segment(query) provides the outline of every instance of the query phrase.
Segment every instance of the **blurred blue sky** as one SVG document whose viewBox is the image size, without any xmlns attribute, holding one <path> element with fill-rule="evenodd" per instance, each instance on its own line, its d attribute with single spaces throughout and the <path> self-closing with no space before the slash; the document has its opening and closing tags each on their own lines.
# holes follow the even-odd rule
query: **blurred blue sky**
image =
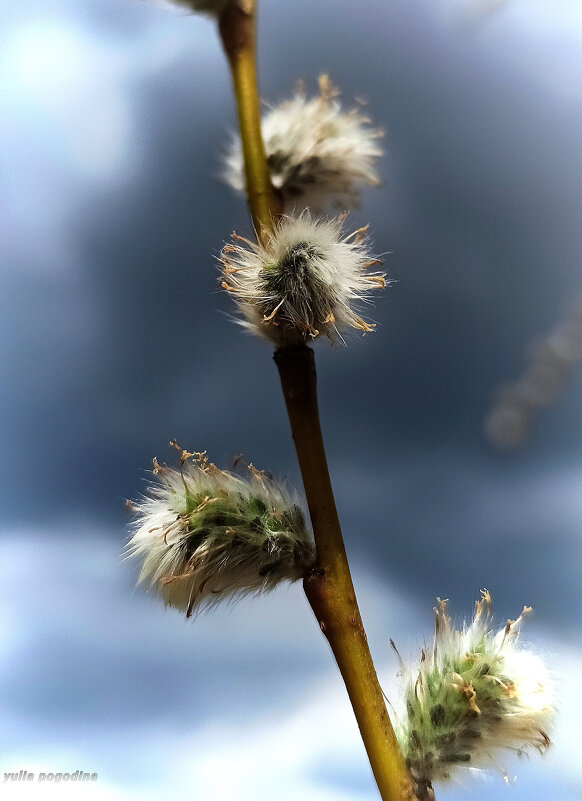
<svg viewBox="0 0 582 801">
<path fill-rule="evenodd" d="M 245 206 L 215 179 L 234 118 L 229 79 L 212 22 L 142 0 L 3 0 L 0 10 L 0 365 L 0 437 L 3 461 L 0 537 L 0 783 L 4 770 L 97 771 L 100 778 L 92 787 L 2 786 L 1 798 L 155 799 L 184 791 L 199 801 L 248 800 L 373 801 L 376 793 L 341 682 L 298 585 L 188 622 L 134 589 L 135 568 L 119 560 L 127 523 L 123 500 L 141 493 L 153 455 L 169 460 L 171 437 L 225 465 L 238 453 L 298 485 L 298 471 L 269 346 L 242 334 L 229 320 L 230 299 L 217 291 L 216 255 L 233 228 L 249 233 Z M 318 73 L 327 70 L 346 98 L 365 96 L 374 122 L 386 128 L 383 188 L 364 193 L 361 209 L 349 215 L 354 227 L 370 222 L 375 245 L 395 283 L 373 309 L 377 333 L 339 348 L 316 345 L 322 416 L 338 503 L 371 643 L 386 689 L 399 669 L 388 639 L 395 638 L 403 654 L 415 655 L 431 631 L 434 596 L 451 597 L 451 609 L 467 615 L 482 586 L 490 588 L 501 622 L 531 603 L 536 613 L 525 631 L 554 669 L 564 701 L 552 751 L 507 765 L 519 780 L 508 788 L 498 776 L 440 790 L 439 799 L 574 801 L 582 797 L 582 771 L 576 749 L 582 705 L 575 692 L 582 650 L 578 594 L 581 576 L 582 482 L 582 370 L 573 371 L 563 396 L 543 412 L 525 449 L 497 454 L 482 437 L 482 422 L 496 388 L 522 371 L 531 342 L 552 328 L 582 291 L 582 159 L 582 11 L 579 0 L 381 0 L 362 0 L 341 8 L 330 0 L 260 1 L 260 83 L 266 101 L 283 100 L 299 77 L 314 91 Z"/>
</svg>

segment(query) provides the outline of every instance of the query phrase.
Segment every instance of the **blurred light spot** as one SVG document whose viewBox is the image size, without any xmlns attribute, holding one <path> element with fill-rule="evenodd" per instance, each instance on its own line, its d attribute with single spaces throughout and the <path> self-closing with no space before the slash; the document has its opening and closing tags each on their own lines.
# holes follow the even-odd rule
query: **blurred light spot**
<svg viewBox="0 0 582 801">
<path fill-rule="evenodd" d="M 547 336 L 533 345 L 528 364 L 518 379 L 501 387 L 496 394 L 493 404 L 484 421 L 484 432 L 491 444 L 498 448 L 505 449 L 517 448 L 524 444 L 530 435 L 532 421 L 537 410 L 550 404 L 561 392 L 570 371 L 577 362 L 582 361 L 582 298 Z"/>
</svg>

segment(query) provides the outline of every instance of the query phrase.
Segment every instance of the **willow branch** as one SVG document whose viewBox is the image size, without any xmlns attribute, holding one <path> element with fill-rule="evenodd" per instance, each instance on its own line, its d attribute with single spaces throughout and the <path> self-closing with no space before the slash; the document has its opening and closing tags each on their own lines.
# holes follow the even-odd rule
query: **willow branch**
<svg viewBox="0 0 582 801">
<path fill-rule="evenodd" d="M 368 646 L 351 577 L 331 484 L 320 426 L 316 388 L 316 375 L 313 351 L 305 346 L 278 350 L 275 354 L 307 499 L 317 549 L 317 564 L 315 569 L 304 581 L 305 592 L 323 632 L 330 644 L 346 686 L 376 781 L 383 801 L 402 801 L 414 798 L 411 783 L 389 717 Z"/>
<path fill-rule="evenodd" d="M 255 230 L 260 237 L 263 231 L 271 228 L 273 217 L 281 212 L 278 200 L 272 186 L 267 165 L 260 123 L 260 101 L 257 86 L 255 44 L 256 10 L 256 0 L 233 0 L 222 14 L 218 24 L 223 45 L 230 67 L 236 104 L 242 147 L 248 202 Z"/>
<path fill-rule="evenodd" d="M 410 780 L 387 711 L 367 643 L 351 578 L 330 480 L 319 421 L 313 352 L 307 346 L 280 350 L 275 354 L 300 466 L 314 532 L 318 560 L 316 568 L 304 581 L 305 592 L 322 629 L 330 644 L 346 686 L 380 793 L 383 801 L 409 801 L 413 796 Z M 255 30 L 256 0 L 232 0 L 219 21 L 220 33 L 231 71 L 239 121 L 248 201 L 255 229 L 260 237 L 272 227 L 274 218 L 281 213 L 280 203 L 271 184 L 260 127 L 260 105 L 257 85 L 255 55 Z"/>
</svg>

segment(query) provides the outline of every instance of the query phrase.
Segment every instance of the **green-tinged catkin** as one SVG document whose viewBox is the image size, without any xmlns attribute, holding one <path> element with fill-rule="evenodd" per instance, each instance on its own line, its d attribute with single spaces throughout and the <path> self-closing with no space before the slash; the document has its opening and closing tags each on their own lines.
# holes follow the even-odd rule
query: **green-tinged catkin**
<svg viewBox="0 0 582 801">
<path fill-rule="evenodd" d="M 516 644 L 521 623 L 529 608 L 525 608 L 517 620 L 509 620 L 499 632 L 491 629 L 491 600 L 488 592 L 483 590 L 481 599 L 477 602 L 472 623 L 460 630 L 453 629 L 444 601 L 440 601 L 436 613 L 436 630 L 432 649 L 423 650 L 420 664 L 415 670 L 403 668 L 405 710 L 398 734 L 408 767 L 416 784 L 419 799 L 429 798 L 432 781 L 447 779 L 459 767 L 481 768 L 497 764 L 495 757 L 499 749 L 511 749 L 518 752 L 530 747 L 543 751 L 551 744 L 547 733 L 554 713 L 554 696 L 545 667 L 539 658 Z"/>
<path fill-rule="evenodd" d="M 243 476 L 219 469 L 201 453 L 191 453 L 181 449 L 181 462 L 179 470 L 154 462 L 154 474 L 157 480 L 150 488 L 147 496 L 131 506 L 135 513 L 134 532 L 127 546 L 127 554 L 143 559 L 139 581 L 152 585 L 167 604 L 182 610 L 189 616 L 195 611 L 215 604 L 224 598 L 271 590 L 283 580 L 293 581 L 303 577 L 314 561 L 314 546 L 301 509 L 296 500 L 271 478 L 250 465 Z"/>
</svg>

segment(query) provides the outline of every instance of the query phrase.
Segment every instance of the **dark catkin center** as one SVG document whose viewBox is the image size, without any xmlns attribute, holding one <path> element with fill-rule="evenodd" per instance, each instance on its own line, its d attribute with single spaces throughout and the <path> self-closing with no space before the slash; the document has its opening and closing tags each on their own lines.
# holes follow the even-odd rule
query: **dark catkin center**
<svg viewBox="0 0 582 801">
<path fill-rule="evenodd" d="M 270 315 L 282 300 L 284 301 L 276 313 L 276 323 L 296 328 L 306 335 L 316 330 L 330 310 L 322 308 L 326 294 L 326 287 L 317 274 L 314 262 L 323 259 L 323 254 L 307 242 L 299 242 L 289 248 L 278 264 L 268 267 L 262 271 L 263 289 L 269 299 L 264 305 L 264 312 L 266 316 Z"/>
</svg>

